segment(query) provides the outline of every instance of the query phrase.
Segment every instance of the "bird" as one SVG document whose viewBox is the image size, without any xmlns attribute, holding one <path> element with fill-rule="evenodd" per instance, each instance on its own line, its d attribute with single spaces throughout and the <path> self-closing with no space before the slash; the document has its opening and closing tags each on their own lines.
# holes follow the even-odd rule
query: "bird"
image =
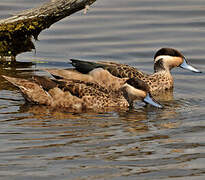
<svg viewBox="0 0 205 180">
<path fill-rule="evenodd" d="M 30 80 L 2 75 L 3 79 L 4 78 L 15 86 L 19 88 L 22 94 L 26 101 L 32 104 L 36 104 L 43 105 L 51 107 L 55 109 L 62 109 L 66 111 L 72 112 L 93 111 L 99 111 L 99 112 L 108 110 L 110 108 L 122 108 L 133 108 L 133 101 L 139 100 L 158 108 L 162 108 L 162 105 L 159 103 L 150 95 L 149 88 L 145 82 L 136 78 L 119 78 L 115 77 L 106 70 L 98 68 L 91 71 L 90 76 L 94 78 L 96 76 L 105 76 L 109 79 L 115 78 L 115 82 L 117 82 L 114 90 L 106 88 L 97 83 L 80 80 L 62 78 L 60 79 L 53 79 L 48 77 L 40 76 L 33 76 Z"/>
<path fill-rule="evenodd" d="M 154 73 L 150 74 L 145 73 L 133 67 L 126 64 L 122 64 L 114 62 L 103 61 L 95 62 L 81 60 L 75 59 L 70 59 L 71 61 L 72 66 L 74 66 L 75 70 L 76 70 L 81 73 L 86 74 L 96 68 L 102 68 L 107 70 L 113 75 L 119 78 L 132 78 L 134 77 L 145 82 L 149 87 L 151 95 L 160 99 L 160 96 L 167 93 L 168 94 L 173 95 L 174 82 L 173 78 L 171 74 L 171 70 L 176 67 L 181 67 L 181 68 L 189 70 L 196 73 L 200 73 L 202 72 L 191 65 L 190 65 L 185 57 L 182 53 L 175 49 L 171 48 L 162 48 L 158 50 L 154 56 Z"/>
</svg>

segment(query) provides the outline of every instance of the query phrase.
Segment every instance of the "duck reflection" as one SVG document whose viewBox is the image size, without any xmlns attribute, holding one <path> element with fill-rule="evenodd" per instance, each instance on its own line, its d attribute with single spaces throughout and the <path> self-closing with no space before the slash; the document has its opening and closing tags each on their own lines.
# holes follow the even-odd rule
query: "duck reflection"
<svg viewBox="0 0 205 180">
<path fill-rule="evenodd" d="M 28 114 L 26 119 L 35 119 L 35 121 L 42 120 L 47 120 L 51 121 L 60 120 L 65 120 L 79 123 L 79 125 L 86 126 L 90 126 L 102 128 L 113 127 L 111 126 L 119 125 L 123 127 L 125 132 L 128 132 L 134 135 L 139 134 L 145 133 L 153 130 L 153 127 L 160 129 L 165 129 L 176 128 L 180 126 L 180 122 L 176 122 L 181 113 L 177 111 L 183 105 L 177 101 L 173 101 L 168 103 L 164 102 L 165 108 L 163 109 L 159 109 L 158 111 L 154 108 L 147 106 L 136 109 L 124 109 L 124 111 L 115 109 L 115 110 L 104 112 L 98 113 L 100 112 L 92 112 L 94 111 L 79 113 L 68 113 L 61 109 L 54 109 L 48 106 L 38 105 L 32 105 L 27 103 L 20 105 L 19 113 Z"/>
</svg>

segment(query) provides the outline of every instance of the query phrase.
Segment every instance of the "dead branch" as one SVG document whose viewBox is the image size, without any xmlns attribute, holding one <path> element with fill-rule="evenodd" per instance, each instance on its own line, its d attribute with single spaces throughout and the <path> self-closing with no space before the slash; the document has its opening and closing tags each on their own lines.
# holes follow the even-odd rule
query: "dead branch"
<svg viewBox="0 0 205 180">
<path fill-rule="evenodd" d="M 0 20 L 0 55 L 4 60 L 6 56 L 15 58 L 14 57 L 18 54 L 23 52 L 30 51 L 35 48 L 35 47 L 31 39 L 32 36 L 36 40 L 41 31 L 50 27 L 54 23 L 76 12 L 85 8 L 87 9 L 89 5 L 95 2 L 97 0 L 49 0 L 51 1 L 44 4 L 39 7 L 23 11 L 9 18 Z"/>
</svg>

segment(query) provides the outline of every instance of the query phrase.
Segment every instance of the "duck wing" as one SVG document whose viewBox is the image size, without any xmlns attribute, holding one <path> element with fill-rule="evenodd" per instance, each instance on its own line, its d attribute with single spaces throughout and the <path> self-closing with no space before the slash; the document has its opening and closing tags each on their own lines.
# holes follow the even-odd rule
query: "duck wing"
<svg viewBox="0 0 205 180">
<path fill-rule="evenodd" d="M 53 77 L 57 77 L 57 79 L 65 81 L 70 80 L 78 80 L 85 83 L 89 83 L 88 82 L 100 85 L 101 86 L 110 91 L 118 91 L 128 78 L 119 78 L 115 76 L 114 76 L 108 71 L 102 68 L 98 68 L 91 70 L 88 74 L 84 74 L 75 70 L 71 69 L 66 69 L 62 70 L 56 69 L 46 69 L 46 71 L 50 73 Z"/>
<path fill-rule="evenodd" d="M 51 79 L 47 77 L 39 76 L 33 76 L 32 78 L 36 84 L 37 84 L 43 89 L 46 91 L 51 92 L 49 91 L 55 88 L 57 88 L 61 89 L 61 91 L 65 92 L 69 92 L 73 95 L 77 97 L 81 98 L 84 96 L 105 96 L 105 94 L 110 94 L 110 92 L 105 88 L 97 83 L 93 82 L 90 82 L 79 79 L 71 79 L 71 76 L 70 79 Z M 84 75 L 83 73 L 82 75 Z"/>
<path fill-rule="evenodd" d="M 142 79 L 148 75 L 131 66 L 124 64 L 117 63 L 113 62 L 103 62 L 105 61 L 99 62 L 93 62 L 81 60 L 73 59 L 71 59 L 71 63 L 75 68 L 78 71 L 82 73 L 88 73 L 94 69 L 98 68 L 102 68 L 107 70 L 108 71 L 113 75 L 120 78 L 131 78 L 136 77 L 140 79 Z"/>
<path fill-rule="evenodd" d="M 85 74 L 83 74 L 73 69 L 43 69 L 46 71 L 51 74 L 54 78 L 59 79 L 68 79 L 79 80 L 87 82 L 94 82 L 93 78 L 92 77 L 92 76 Z"/>
</svg>

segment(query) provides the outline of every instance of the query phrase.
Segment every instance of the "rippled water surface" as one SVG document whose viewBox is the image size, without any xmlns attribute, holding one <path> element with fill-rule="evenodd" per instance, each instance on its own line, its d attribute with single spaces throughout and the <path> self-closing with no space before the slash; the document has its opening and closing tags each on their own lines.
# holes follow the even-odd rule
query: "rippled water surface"
<svg viewBox="0 0 205 180">
<path fill-rule="evenodd" d="M 78 114 L 54 112 L 44 107 L 29 107 L 24 104 L 24 100 L 19 91 L 8 83 L 1 79 L 0 88 L 0 179 L 9 180 L 25 180 L 29 179 L 36 180 L 46 179 L 85 180 L 135 180 L 160 179 L 201 180 L 205 179 L 205 94 L 204 73 L 196 74 L 178 68 L 172 71 L 175 81 L 175 87 L 174 100 L 170 102 L 164 102 L 165 108 L 161 110 L 143 107 L 141 103 L 135 110 L 127 112 L 91 113 L 84 113 Z M 60 68 L 71 67 L 67 62 L 69 58 L 77 58 L 89 60 L 103 60 L 116 61 L 134 66 L 148 73 L 153 73 L 153 58 L 155 51 L 161 47 L 173 47 L 182 51 L 189 61 L 205 73 L 205 0 L 111 0 L 98 0 L 85 16 L 81 11 L 62 20 L 40 34 L 39 41 L 35 42 L 36 52 L 23 53 L 17 56 L 17 60 L 21 62 L 31 62 L 35 64 L 27 68 L 23 67 L 2 69 L 0 74 L 7 74 L 26 78 L 34 74 L 47 75 L 39 69 L 56 67 Z M 6 18 L 19 11 L 39 5 L 44 0 L 0 0 L 0 18 Z"/>
</svg>

